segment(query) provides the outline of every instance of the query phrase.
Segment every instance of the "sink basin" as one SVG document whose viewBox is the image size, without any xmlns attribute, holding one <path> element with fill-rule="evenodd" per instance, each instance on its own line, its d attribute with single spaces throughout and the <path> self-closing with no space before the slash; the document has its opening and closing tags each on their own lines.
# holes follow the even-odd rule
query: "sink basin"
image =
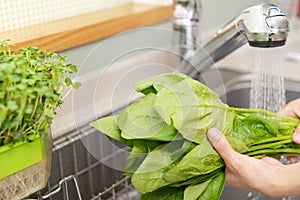
<svg viewBox="0 0 300 200">
<path fill-rule="evenodd" d="M 225 82 L 224 86 L 225 90 L 225 94 L 220 94 L 221 99 L 229 105 L 233 107 L 236 107 L 249 108 L 250 103 L 249 102 L 250 91 L 251 83 L 251 75 L 249 74 L 243 74 L 245 75 L 240 75 L 233 79 L 227 82 Z M 295 99 L 300 98 L 300 83 L 295 81 L 287 80 L 285 80 L 286 96 L 286 98 L 287 102 L 288 102 Z"/>
<path fill-rule="evenodd" d="M 224 81 L 223 94 L 219 89 L 215 89 L 220 96 L 222 100 L 230 106 L 235 107 L 249 108 L 249 101 L 251 81 L 251 75 L 247 74 L 239 75 L 235 73 L 234 75 L 228 75 L 229 71 L 226 71 L 228 79 Z M 255 200 L 253 199 L 260 200 L 282 200 L 282 198 L 274 198 L 258 194 L 258 193 L 252 191 L 225 186 L 224 190 L 220 199 L 223 200 Z M 286 96 L 287 102 L 300 97 L 300 83 L 295 81 L 285 80 Z M 292 199 L 300 199 L 296 197 Z M 232 79 L 229 78 L 236 77 Z M 256 196 L 260 195 L 260 197 Z"/>
<path fill-rule="evenodd" d="M 226 103 L 230 106 L 234 107 L 249 108 L 250 102 L 249 103 L 250 96 L 250 92 L 252 76 L 250 73 L 242 73 L 237 71 L 226 69 L 212 69 L 205 72 L 205 74 L 200 77 L 199 81 L 203 83 L 218 94 L 224 103 Z M 300 81 L 296 81 L 287 79 L 286 78 L 284 82 L 286 91 L 286 102 L 288 102 L 295 99 L 300 98 Z"/>
</svg>

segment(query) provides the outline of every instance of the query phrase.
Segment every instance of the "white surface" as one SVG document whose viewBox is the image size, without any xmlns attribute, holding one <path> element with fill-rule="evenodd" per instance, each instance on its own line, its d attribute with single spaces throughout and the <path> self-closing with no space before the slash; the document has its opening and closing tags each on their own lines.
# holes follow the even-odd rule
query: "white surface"
<svg viewBox="0 0 300 200">
<path fill-rule="evenodd" d="M 171 5 L 173 4 L 173 0 L 133 0 L 133 3 L 140 3 L 144 4 L 159 5 L 164 5 L 166 6 Z"/>
</svg>

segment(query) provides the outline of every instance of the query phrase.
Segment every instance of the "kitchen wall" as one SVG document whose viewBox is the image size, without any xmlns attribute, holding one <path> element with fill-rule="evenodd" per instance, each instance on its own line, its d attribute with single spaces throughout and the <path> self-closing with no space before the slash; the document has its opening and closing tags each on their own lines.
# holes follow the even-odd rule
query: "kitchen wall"
<svg viewBox="0 0 300 200">
<path fill-rule="evenodd" d="M 221 0 L 223 1 L 217 0 L 202 0 L 203 14 L 201 20 L 201 25 L 204 30 L 219 27 L 223 25 L 238 14 L 240 11 L 249 6 L 258 2 L 262 2 L 264 1 L 252 0 Z"/>
<path fill-rule="evenodd" d="M 7 0 L 2 0 L 0 3 L 0 8 L 1 12 L 0 19 L 0 32 L 11 30 L 42 23 L 56 20 L 70 17 L 98 10 L 117 6 L 129 3 L 132 1 L 130 0 L 70 0 L 13 0 L 15 1 Z"/>
</svg>

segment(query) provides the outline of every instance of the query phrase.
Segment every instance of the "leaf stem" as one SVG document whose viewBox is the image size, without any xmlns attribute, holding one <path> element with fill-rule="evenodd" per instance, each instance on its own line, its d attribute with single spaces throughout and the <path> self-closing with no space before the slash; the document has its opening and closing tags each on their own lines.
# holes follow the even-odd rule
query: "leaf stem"
<svg viewBox="0 0 300 200">
<path fill-rule="evenodd" d="M 291 138 L 289 139 L 288 139 L 276 142 L 270 143 L 265 143 L 258 145 L 252 146 L 248 149 L 250 149 L 250 151 L 255 151 L 263 149 L 270 148 L 285 144 L 291 143 L 293 142 Z"/>
<path fill-rule="evenodd" d="M 286 140 L 288 139 L 292 140 L 291 138 L 293 137 L 290 135 L 285 135 L 283 136 L 278 136 L 270 138 L 268 138 L 258 141 L 250 142 L 245 145 L 252 147 L 250 146 L 253 146 L 266 143 L 270 143 L 278 141 Z"/>
<path fill-rule="evenodd" d="M 276 153 L 276 154 L 281 153 L 279 154 L 287 153 L 300 154 L 300 149 L 290 148 L 285 148 L 281 149 L 263 149 L 255 151 L 244 153 L 245 155 L 252 156 L 265 155 L 269 156 L 267 155 L 272 155 Z"/>
</svg>

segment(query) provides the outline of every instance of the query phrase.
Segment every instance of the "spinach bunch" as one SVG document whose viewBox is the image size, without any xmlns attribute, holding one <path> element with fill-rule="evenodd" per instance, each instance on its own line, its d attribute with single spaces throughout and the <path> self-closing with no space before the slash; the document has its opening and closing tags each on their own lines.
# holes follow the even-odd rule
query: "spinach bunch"
<svg viewBox="0 0 300 200">
<path fill-rule="evenodd" d="M 66 57 L 52 52 L 43 51 L 33 46 L 26 48 L 19 49 L 18 55 L 12 51 L 8 40 L 3 40 L 0 45 L 0 134 L 0 146 L 7 144 L 13 145 L 14 143 L 22 141 L 28 141 L 37 136 L 43 137 L 47 131 L 55 114 L 55 110 L 63 103 L 63 96 L 68 88 L 78 88 L 80 84 L 73 81 L 66 75 L 77 72 L 77 67 L 72 64 L 65 64 Z"/>
<path fill-rule="evenodd" d="M 292 135 L 300 120 L 283 116 L 263 110 L 256 110 L 230 107 L 221 101 L 218 95 L 201 83 L 183 74 L 170 73 L 152 77 L 135 83 L 135 91 L 142 92 L 145 96 L 127 107 L 117 116 L 110 116 L 94 121 L 90 125 L 114 139 L 132 148 L 124 174 L 131 177 L 131 181 L 143 200 L 162 199 L 166 200 L 181 199 L 217 200 L 222 192 L 225 179 L 225 166 L 222 159 L 212 146 L 207 138 L 206 133 L 209 128 L 216 127 L 224 133 L 233 148 L 240 153 L 255 157 L 287 155 L 295 155 L 300 154 L 300 146 L 292 142 Z"/>
</svg>

